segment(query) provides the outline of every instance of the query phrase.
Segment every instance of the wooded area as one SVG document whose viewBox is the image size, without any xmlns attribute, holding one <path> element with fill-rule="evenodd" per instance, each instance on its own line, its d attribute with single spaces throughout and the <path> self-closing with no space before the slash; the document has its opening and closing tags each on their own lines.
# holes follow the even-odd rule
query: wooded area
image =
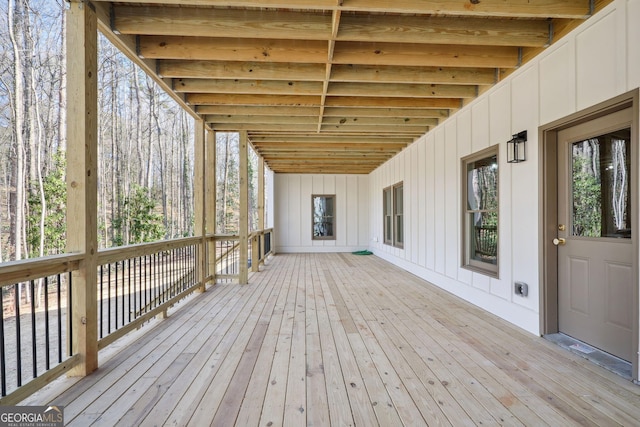
<svg viewBox="0 0 640 427">
<path fill-rule="evenodd" d="M 65 153 L 66 149 L 65 36 L 64 0 L 8 0 L 1 4 L 0 38 L 7 41 L 0 46 L 0 240 L 0 262 L 65 252 L 66 210 Z M 185 112 L 145 74 L 104 38 L 99 36 L 99 131 L 98 234 L 101 248 L 193 235 L 193 119 Z M 234 233 L 238 228 L 238 135 L 233 133 L 218 133 L 218 232 Z M 250 160 L 251 205 L 255 207 L 256 187 L 256 156 L 252 153 Z"/>
</svg>

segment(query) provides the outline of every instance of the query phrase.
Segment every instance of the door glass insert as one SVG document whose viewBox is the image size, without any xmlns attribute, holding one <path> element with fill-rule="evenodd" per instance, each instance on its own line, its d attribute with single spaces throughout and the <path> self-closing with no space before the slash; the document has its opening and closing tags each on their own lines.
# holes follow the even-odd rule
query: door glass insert
<svg viewBox="0 0 640 427">
<path fill-rule="evenodd" d="M 586 237 L 631 238 L 630 212 L 631 200 L 630 138 L 631 136 L 630 127 L 571 144 L 572 180 L 572 235 Z"/>
</svg>

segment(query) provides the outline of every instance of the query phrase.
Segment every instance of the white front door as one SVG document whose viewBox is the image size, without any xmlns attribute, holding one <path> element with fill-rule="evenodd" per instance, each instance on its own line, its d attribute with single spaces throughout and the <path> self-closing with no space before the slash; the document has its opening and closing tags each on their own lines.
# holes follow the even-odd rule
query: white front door
<svg viewBox="0 0 640 427">
<path fill-rule="evenodd" d="M 558 237 L 554 242 L 558 249 L 558 325 L 561 332 L 628 361 L 632 360 L 633 302 L 633 261 L 632 228 L 636 226 L 632 218 L 638 212 L 631 212 L 631 193 L 637 191 L 637 184 L 631 181 L 631 132 L 632 110 L 625 109 L 558 132 Z"/>
</svg>

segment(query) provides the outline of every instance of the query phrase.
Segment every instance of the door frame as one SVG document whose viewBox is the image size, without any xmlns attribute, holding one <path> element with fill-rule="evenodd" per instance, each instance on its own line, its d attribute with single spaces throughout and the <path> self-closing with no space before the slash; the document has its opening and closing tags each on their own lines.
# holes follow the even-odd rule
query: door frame
<svg viewBox="0 0 640 427">
<path fill-rule="evenodd" d="M 632 181 L 635 185 L 631 196 L 633 269 L 632 267 L 633 286 L 632 290 L 635 303 L 633 307 L 632 379 L 635 383 L 639 383 L 640 350 L 639 345 L 640 324 L 639 257 L 639 234 L 640 220 L 639 199 L 640 185 L 638 169 L 640 165 L 639 156 L 640 136 L 639 132 L 640 120 L 640 88 L 634 90 L 542 126 L 538 129 L 539 169 L 540 188 L 539 199 L 539 220 L 540 224 L 539 242 L 540 272 L 541 283 L 540 294 L 540 335 L 558 333 L 558 265 L 557 248 L 552 242 L 557 235 L 558 211 L 557 189 L 558 185 L 557 167 L 558 143 L 558 131 L 595 119 L 626 108 L 632 108 L 633 118 L 631 129 L 631 138 L 633 143 L 631 149 Z"/>
</svg>

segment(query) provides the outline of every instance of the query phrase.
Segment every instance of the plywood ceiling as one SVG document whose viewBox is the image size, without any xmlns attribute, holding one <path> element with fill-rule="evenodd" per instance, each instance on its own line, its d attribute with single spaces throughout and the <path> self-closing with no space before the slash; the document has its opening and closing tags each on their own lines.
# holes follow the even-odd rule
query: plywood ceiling
<svg viewBox="0 0 640 427">
<path fill-rule="evenodd" d="M 290 0 L 217 1 L 213 0 L 165 0 L 105 2 L 93 1 L 98 12 L 100 29 L 125 53 L 137 62 L 195 116 L 203 118 L 211 129 L 218 131 L 247 131 L 252 144 L 273 171 L 280 173 L 368 173 L 538 53 L 610 1 L 568 0 Z"/>
</svg>

